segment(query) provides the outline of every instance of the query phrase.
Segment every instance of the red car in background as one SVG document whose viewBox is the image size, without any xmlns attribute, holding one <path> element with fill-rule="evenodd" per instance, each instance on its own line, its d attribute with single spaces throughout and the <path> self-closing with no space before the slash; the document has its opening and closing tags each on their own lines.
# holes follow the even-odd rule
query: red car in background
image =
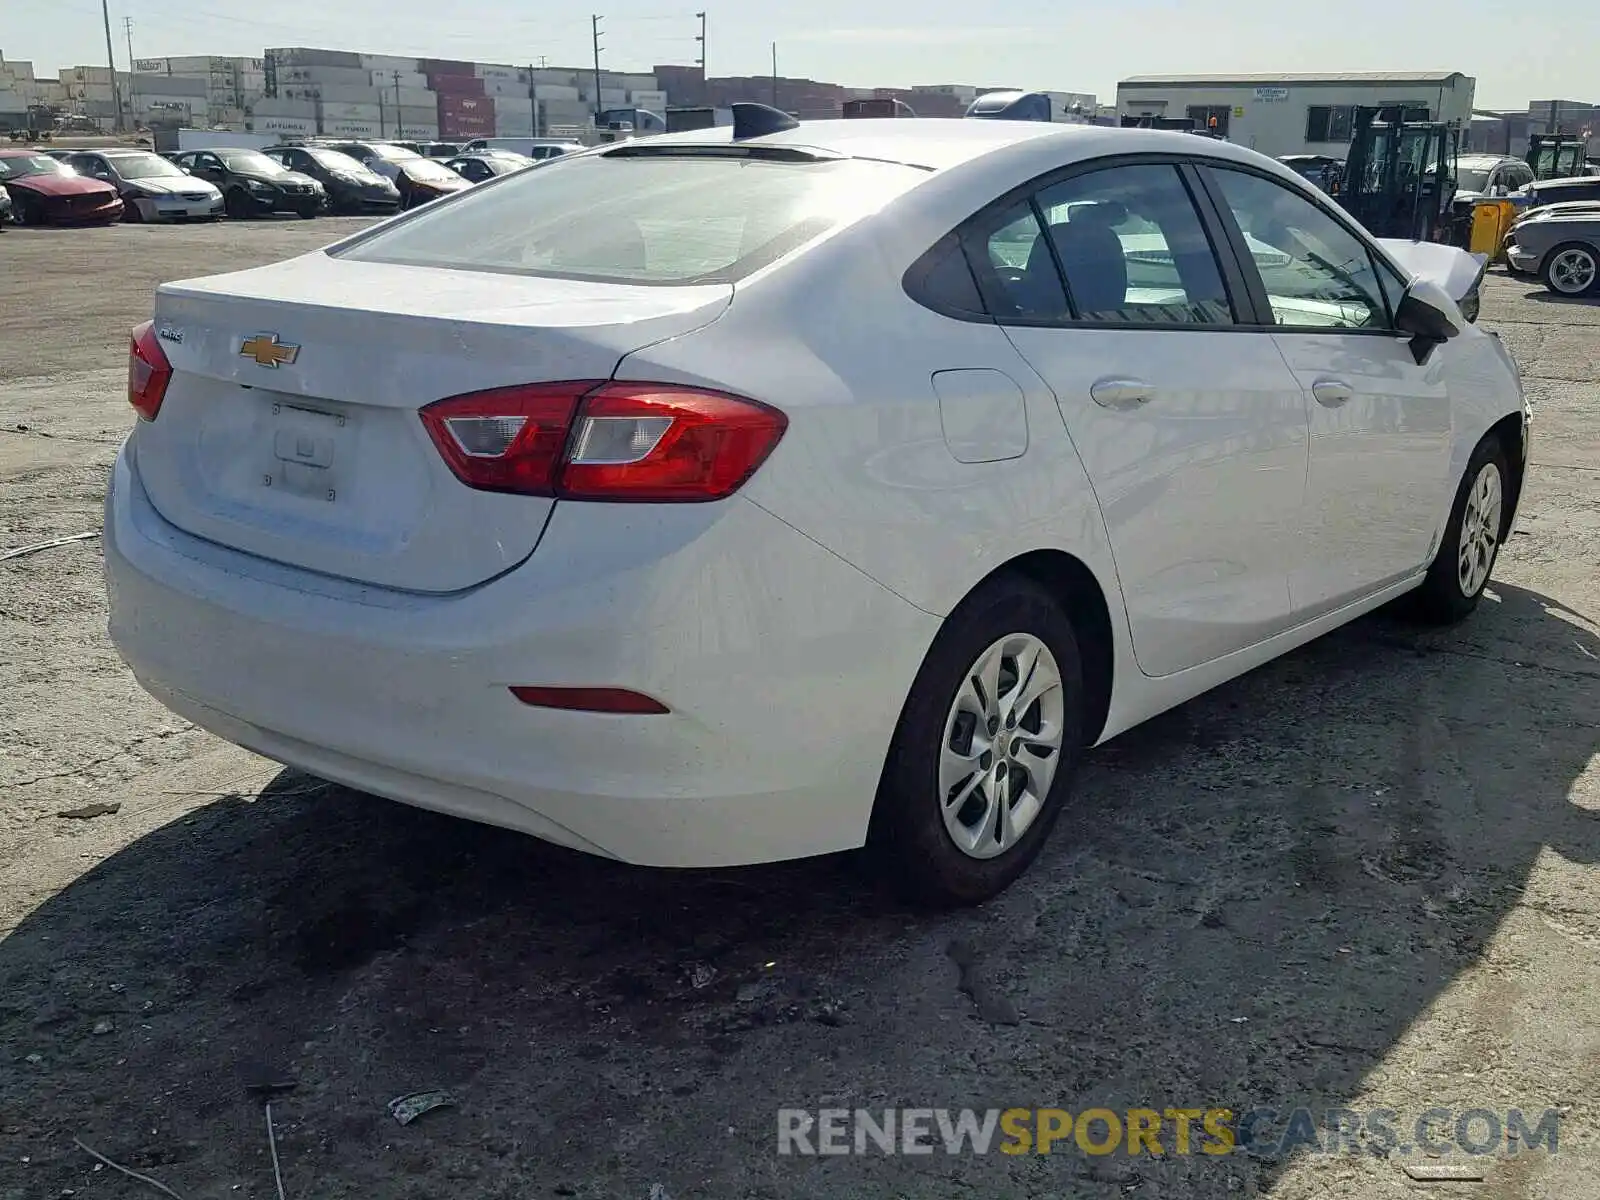
<svg viewBox="0 0 1600 1200">
<path fill-rule="evenodd" d="M 0 183 L 11 196 L 15 222 L 25 225 L 46 224 L 103 224 L 119 220 L 123 214 L 123 203 L 115 186 L 99 180 L 79 175 L 63 162 L 35 150 L 0 149 Z"/>
</svg>

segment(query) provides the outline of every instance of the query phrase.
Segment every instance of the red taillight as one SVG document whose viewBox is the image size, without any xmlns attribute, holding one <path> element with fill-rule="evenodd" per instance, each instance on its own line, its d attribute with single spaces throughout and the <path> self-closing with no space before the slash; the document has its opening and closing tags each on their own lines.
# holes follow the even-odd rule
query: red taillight
<svg viewBox="0 0 1600 1200">
<path fill-rule="evenodd" d="M 128 371 L 128 399 L 142 420 L 152 421 L 156 419 L 173 372 L 156 336 L 152 322 L 147 321 L 132 330 Z"/>
<path fill-rule="evenodd" d="M 660 715 L 670 711 L 664 704 L 644 694 L 620 688 L 594 687 L 568 687 L 514 686 L 509 689 L 517 699 L 531 706 L 569 710 L 624 715 Z"/>
<path fill-rule="evenodd" d="M 676 385 L 622 382 L 584 381 L 498 389 L 438 401 L 420 412 L 430 436 L 457 477 L 476 489 L 605 501 L 703 501 L 724 498 L 738 489 L 768 456 L 786 430 L 786 415 L 759 402 L 719 392 Z"/>
<path fill-rule="evenodd" d="M 475 393 L 440 401 L 421 410 L 422 419 L 433 441 L 453 472 L 463 481 L 476 489 L 544 496 L 554 495 L 554 482 L 579 399 L 593 384 L 557 383 L 504 388 Z"/>
</svg>

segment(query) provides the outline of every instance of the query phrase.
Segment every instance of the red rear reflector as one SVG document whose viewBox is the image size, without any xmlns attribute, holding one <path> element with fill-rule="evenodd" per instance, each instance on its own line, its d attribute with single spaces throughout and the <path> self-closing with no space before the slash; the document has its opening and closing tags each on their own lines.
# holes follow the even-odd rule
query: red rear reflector
<svg viewBox="0 0 1600 1200">
<path fill-rule="evenodd" d="M 513 686 L 509 689 L 517 699 L 531 706 L 587 712 L 632 715 L 660 715 L 670 711 L 665 705 L 651 697 L 625 689 L 597 687 L 563 687 Z"/>
<path fill-rule="evenodd" d="M 154 331 L 153 322 L 147 321 L 132 330 L 128 371 L 128 400 L 143 421 L 154 421 L 158 414 L 173 371 Z"/>
<path fill-rule="evenodd" d="M 420 411 L 429 435 L 454 474 L 474 489 L 604 501 L 706 501 L 724 498 L 737 490 L 767 458 L 787 428 L 785 414 L 759 402 L 719 392 L 676 385 L 593 381 L 576 381 L 504 388 L 444 399 Z"/>
</svg>

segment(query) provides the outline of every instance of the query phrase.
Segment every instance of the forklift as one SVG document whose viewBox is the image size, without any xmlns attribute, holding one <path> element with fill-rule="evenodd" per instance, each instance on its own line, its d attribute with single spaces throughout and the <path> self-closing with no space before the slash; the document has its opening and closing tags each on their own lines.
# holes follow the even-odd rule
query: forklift
<svg viewBox="0 0 1600 1200">
<path fill-rule="evenodd" d="M 1471 213 L 1458 214 L 1453 206 L 1461 138 L 1460 126 L 1425 120 L 1407 120 L 1408 112 L 1399 106 L 1360 106 L 1354 109 L 1352 139 L 1339 200 L 1343 207 L 1376 237 L 1461 243 L 1470 235 Z"/>
<path fill-rule="evenodd" d="M 1529 136 L 1529 150 L 1525 160 L 1534 173 L 1535 181 L 1582 176 L 1590 173 L 1586 158 L 1587 140 L 1561 133 L 1545 134 L 1534 133 Z"/>
</svg>

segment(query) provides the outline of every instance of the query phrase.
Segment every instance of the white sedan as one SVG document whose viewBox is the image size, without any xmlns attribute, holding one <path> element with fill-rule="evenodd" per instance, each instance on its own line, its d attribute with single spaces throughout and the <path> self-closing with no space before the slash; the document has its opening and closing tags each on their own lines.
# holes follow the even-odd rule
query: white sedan
<svg viewBox="0 0 1600 1200">
<path fill-rule="evenodd" d="M 1019 122 L 866 120 L 795 124 L 762 106 L 741 106 L 734 126 L 606 146 L 503 178 L 286 263 L 160 286 L 152 322 L 134 331 L 128 388 L 139 419 L 115 465 L 105 523 L 112 638 L 144 687 L 179 714 L 237 744 L 333 781 L 631 863 L 686 867 L 771 861 L 862 847 L 914 894 L 948 904 L 991 897 L 1026 869 L 1068 802 L 1072 769 L 1088 748 L 1402 595 L 1425 619 L 1460 620 L 1478 604 L 1521 494 L 1529 431 L 1518 373 L 1501 342 L 1463 316 L 1483 263 L 1452 248 L 1376 242 L 1290 169 L 1237 145 L 1175 133 Z"/>
</svg>

